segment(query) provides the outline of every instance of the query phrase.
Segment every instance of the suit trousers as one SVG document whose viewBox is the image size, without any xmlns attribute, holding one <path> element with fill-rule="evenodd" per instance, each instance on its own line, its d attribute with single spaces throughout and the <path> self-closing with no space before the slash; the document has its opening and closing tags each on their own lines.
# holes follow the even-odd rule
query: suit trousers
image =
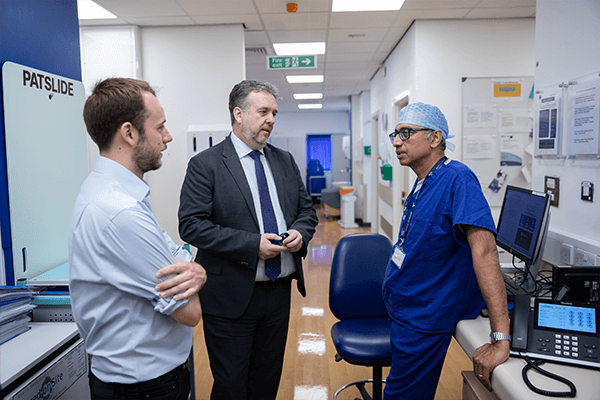
<svg viewBox="0 0 600 400">
<path fill-rule="evenodd" d="M 204 314 L 203 319 L 205 339 L 214 381 L 210 400 L 267 400 L 276 398 L 282 371 L 290 314 L 291 292 L 291 277 L 277 279 L 273 282 L 257 282 L 249 304 L 243 315 L 235 320 L 217 316 Z"/>
</svg>

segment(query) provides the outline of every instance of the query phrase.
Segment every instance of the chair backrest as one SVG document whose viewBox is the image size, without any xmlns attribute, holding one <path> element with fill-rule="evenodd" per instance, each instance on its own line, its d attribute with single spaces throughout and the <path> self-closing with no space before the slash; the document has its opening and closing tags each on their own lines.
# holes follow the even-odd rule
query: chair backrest
<svg viewBox="0 0 600 400">
<path fill-rule="evenodd" d="M 332 312 L 337 319 L 383 318 L 388 316 L 382 297 L 382 286 L 387 265 L 391 255 L 392 244 L 388 238 L 379 234 L 371 233 L 367 234 L 354 234 L 341 238 L 336 247 L 331 268 L 329 294 L 329 306 Z"/>
</svg>

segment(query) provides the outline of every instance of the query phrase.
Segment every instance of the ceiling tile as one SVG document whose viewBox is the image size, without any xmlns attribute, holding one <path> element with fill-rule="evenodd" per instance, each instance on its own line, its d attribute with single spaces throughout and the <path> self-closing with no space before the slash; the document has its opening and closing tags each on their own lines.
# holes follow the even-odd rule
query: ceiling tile
<svg viewBox="0 0 600 400">
<path fill-rule="evenodd" d="M 503 18 L 509 18 L 530 17 L 535 15 L 536 9 L 535 7 L 515 7 L 511 8 L 476 8 L 472 10 L 466 14 L 465 18 L 476 19 Z"/>
<path fill-rule="evenodd" d="M 258 30 L 263 29 L 262 24 L 258 15 L 247 14 L 245 15 L 214 15 L 210 16 L 198 15 L 192 15 L 191 18 L 199 25 L 208 25 L 231 24 L 244 24 L 247 29 L 254 30 Z"/>
<path fill-rule="evenodd" d="M 297 0 L 295 1 L 298 5 L 298 10 L 295 14 L 311 12 L 331 12 L 331 0 Z M 283 13 L 287 13 L 286 8 L 286 3 L 289 1 L 275 0 L 253 0 L 261 14 Z"/>
<path fill-rule="evenodd" d="M 382 28 L 391 25 L 398 13 L 397 11 L 380 11 L 378 12 L 336 12 L 331 14 L 329 25 L 330 29 L 345 29 L 350 28 L 354 29 L 367 28 Z"/>
<path fill-rule="evenodd" d="M 327 39 L 327 30 L 290 30 L 286 31 L 269 31 L 268 34 L 272 41 L 272 43 L 293 43 L 297 42 L 301 43 L 308 42 L 325 42 Z"/>
<path fill-rule="evenodd" d="M 296 13 L 292 14 L 262 14 L 263 21 L 267 30 L 318 30 L 327 29 L 328 17 L 327 13 Z"/>
<path fill-rule="evenodd" d="M 379 45 L 379 42 L 355 41 L 348 41 L 344 42 L 332 42 L 328 43 L 327 50 L 327 55 L 336 54 L 343 53 L 341 54 L 352 53 L 372 53 L 376 50 Z"/>
<path fill-rule="evenodd" d="M 193 19 L 187 16 L 174 16 L 170 17 L 153 17 L 135 18 L 131 17 L 126 19 L 129 24 L 141 26 L 175 26 L 190 25 L 194 25 Z"/>
<path fill-rule="evenodd" d="M 254 14 L 258 16 L 257 11 L 251 1 L 245 0 L 176 0 L 182 9 L 191 15 L 227 15 Z"/>
<path fill-rule="evenodd" d="M 379 63 L 369 60 L 357 60 L 350 63 L 346 62 L 328 62 L 326 65 L 326 69 L 329 73 L 335 70 L 360 70 L 373 67 L 378 67 Z"/>
<path fill-rule="evenodd" d="M 329 40 L 335 42 L 361 41 L 378 42 L 382 40 L 386 34 L 388 30 L 387 28 L 381 29 L 369 28 L 364 29 L 334 29 L 330 30 L 329 35 Z"/>
<path fill-rule="evenodd" d="M 524 7 L 536 7 L 536 0 L 483 0 L 476 6 L 479 8 L 491 7 L 492 8 L 501 8 Z"/>
<path fill-rule="evenodd" d="M 339 63 L 345 63 L 349 65 L 354 62 L 359 62 L 372 61 L 374 53 L 340 53 L 336 54 L 326 54 L 326 62 Z"/>
<path fill-rule="evenodd" d="M 455 9 L 433 10 L 410 10 L 402 11 L 403 18 L 408 18 L 413 20 L 424 19 L 455 19 L 462 18 L 471 10 L 468 8 L 463 8 L 461 9 Z"/>
<path fill-rule="evenodd" d="M 126 19 L 129 17 L 141 18 L 146 17 L 183 16 L 187 14 L 185 12 L 175 0 L 144 0 L 141 2 L 134 0 L 95 0 L 95 2 L 119 17 Z"/>
<path fill-rule="evenodd" d="M 481 0 L 406 0 L 402 7 L 400 11 L 413 10 L 438 10 L 457 8 L 469 8 L 476 7 Z"/>
</svg>

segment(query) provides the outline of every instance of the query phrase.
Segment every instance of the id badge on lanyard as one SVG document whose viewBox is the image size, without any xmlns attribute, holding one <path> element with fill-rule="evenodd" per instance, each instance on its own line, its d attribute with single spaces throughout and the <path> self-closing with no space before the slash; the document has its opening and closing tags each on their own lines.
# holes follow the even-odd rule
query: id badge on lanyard
<svg viewBox="0 0 600 400">
<path fill-rule="evenodd" d="M 397 267 L 399 270 L 401 267 L 405 257 L 405 254 L 401 247 L 396 245 L 394 248 L 394 251 L 391 259 L 392 261 Z"/>
<path fill-rule="evenodd" d="M 415 193 L 415 189 L 419 183 L 416 181 L 411 193 L 408 197 L 406 204 L 405 204 L 403 216 L 400 228 L 398 244 L 394 247 L 394 251 L 391 259 L 400 270 L 405 257 L 405 254 L 402 248 L 406 239 L 409 227 L 417 201 L 428 178 L 444 165 L 449 162 L 448 158 L 443 156 L 429 172 L 425 178 L 419 190 Z"/>
</svg>

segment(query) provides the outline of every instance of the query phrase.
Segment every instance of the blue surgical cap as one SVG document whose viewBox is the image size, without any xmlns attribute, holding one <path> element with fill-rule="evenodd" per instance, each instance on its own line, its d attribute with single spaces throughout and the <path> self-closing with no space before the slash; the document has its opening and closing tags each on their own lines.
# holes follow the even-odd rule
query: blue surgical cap
<svg viewBox="0 0 600 400">
<path fill-rule="evenodd" d="M 401 109 L 396 126 L 403 123 L 408 124 L 422 126 L 429 129 L 442 131 L 443 136 L 446 141 L 455 136 L 449 135 L 449 131 L 447 121 L 444 115 L 438 107 L 420 102 L 412 103 Z M 446 144 L 449 150 L 453 151 L 455 146 L 453 144 L 447 143 Z"/>
</svg>

